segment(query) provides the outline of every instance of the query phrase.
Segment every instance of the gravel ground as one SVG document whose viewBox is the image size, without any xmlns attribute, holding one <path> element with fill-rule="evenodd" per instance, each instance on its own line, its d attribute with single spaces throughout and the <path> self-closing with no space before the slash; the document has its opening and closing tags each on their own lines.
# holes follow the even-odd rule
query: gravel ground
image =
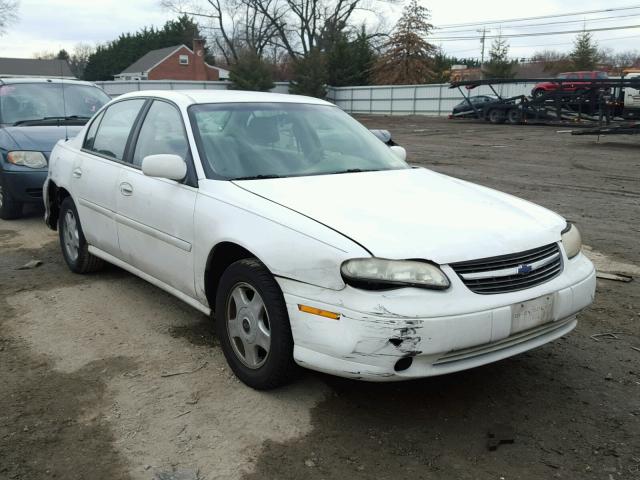
<svg viewBox="0 0 640 480">
<path fill-rule="evenodd" d="M 229 372 L 207 318 L 141 280 L 114 267 L 86 277 L 71 274 L 64 265 L 54 232 L 46 230 L 37 211 L 24 219 L 0 224 L 0 479 L 133 479 L 184 480 L 207 479 L 549 479 L 640 479 L 640 283 L 599 280 L 596 303 L 581 315 L 578 328 L 565 338 L 518 357 L 462 373 L 401 384 L 367 384 L 308 372 L 298 383 L 271 393 L 255 392 L 243 386 Z M 370 128 L 388 128 L 408 150 L 410 162 L 514 194 L 555 210 L 578 223 L 593 257 L 606 268 L 640 277 L 640 137 L 587 138 L 559 134 L 551 127 L 499 126 L 421 117 L 362 117 Z M 491 452 L 487 447 L 490 433 L 507 442 Z M 37 269 L 16 270 L 34 258 L 43 262 Z M 426 206 L 406 205 L 427 216 Z M 617 332 L 615 337 L 591 337 L 604 332 Z"/>
</svg>

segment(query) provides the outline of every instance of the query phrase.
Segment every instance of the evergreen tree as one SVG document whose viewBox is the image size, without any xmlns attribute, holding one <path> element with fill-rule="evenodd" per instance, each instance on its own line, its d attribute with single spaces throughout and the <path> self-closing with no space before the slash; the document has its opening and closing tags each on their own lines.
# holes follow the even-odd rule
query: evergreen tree
<svg viewBox="0 0 640 480">
<path fill-rule="evenodd" d="M 70 57 L 69 53 L 64 49 L 61 49 L 56 56 L 56 59 L 62 60 L 69 61 Z"/>
<path fill-rule="evenodd" d="M 570 55 L 573 65 L 574 70 L 593 70 L 596 66 L 599 59 L 598 48 L 596 43 L 593 39 L 591 33 L 584 31 L 577 36 L 574 42 L 574 48 Z"/>
<path fill-rule="evenodd" d="M 492 43 L 491 49 L 489 53 L 489 61 L 484 66 L 484 74 L 490 78 L 513 78 L 515 75 L 514 68 L 517 62 L 515 61 L 510 61 L 508 57 L 509 47 L 508 42 L 499 35 Z"/>
<path fill-rule="evenodd" d="M 294 61 L 294 77 L 290 87 L 290 92 L 294 94 L 305 95 L 321 98 L 326 97 L 327 72 L 325 55 L 318 49 L 314 48 L 304 57 Z"/>
<path fill-rule="evenodd" d="M 253 51 L 248 50 L 240 53 L 238 60 L 232 67 L 229 76 L 231 82 L 230 89 L 239 90 L 264 91 L 268 91 L 274 88 L 273 75 L 270 66 Z"/>
<path fill-rule="evenodd" d="M 352 41 L 344 31 L 339 33 L 328 51 L 326 60 L 328 75 L 328 84 L 332 86 L 344 86 L 369 85 L 369 77 L 373 61 L 373 51 L 364 27 L 363 26 L 357 36 Z"/>
<path fill-rule="evenodd" d="M 433 56 L 436 48 L 424 39 L 434 29 L 430 21 L 430 15 L 428 9 L 418 4 L 417 0 L 412 0 L 405 8 L 401 17 L 389 42 L 385 45 L 386 51 L 376 60 L 373 70 L 375 81 L 379 84 L 414 84 L 427 83 L 433 75 Z"/>
</svg>

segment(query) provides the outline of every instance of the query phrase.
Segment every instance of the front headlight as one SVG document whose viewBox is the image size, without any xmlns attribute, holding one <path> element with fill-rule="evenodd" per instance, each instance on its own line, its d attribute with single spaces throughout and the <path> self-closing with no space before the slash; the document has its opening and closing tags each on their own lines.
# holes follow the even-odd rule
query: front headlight
<svg viewBox="0 0 640 480">
<path fill-rule="evenodd" d="M 450 286 L 450 282 L 444 273 L 435 265 L 423 261 L 409 260 L 391 260 L 376 258 L 359 258 L 345 261 L 341 267 L 342 276 L 346 283 L 359 288 L 368 289 L 380 289 L 407 286 L 432 289 L 445 289 Z"/>
<path fill-rule="evenodd" d="M 581 250 L 582 244 L 581 235 L 579 231 L 575 225 L 567 222 L 567 225 L 561 234 L 562 243 L 568 258 L 572 258 L 576 256 Z"/>
<path fill-rule="evenodd" d="M 10 163 L 31 168 L 44 168 L 48 165 L 45 156 L 41 152 L 33 151 L 12 151 L 7 154 L 7 161 Z"/>
</svg>

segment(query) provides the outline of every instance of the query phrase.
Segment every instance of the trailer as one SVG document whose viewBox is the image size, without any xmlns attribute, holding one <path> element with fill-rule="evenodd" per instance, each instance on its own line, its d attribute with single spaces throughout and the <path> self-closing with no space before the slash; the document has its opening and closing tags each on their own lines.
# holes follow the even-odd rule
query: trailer
<svg viewBox="0 0 640 480">
<path fill-rule="evenodd" d="M 527 123 L 565 125 L 578 123 L 593 126 L 601 126 L 623 121 L 625 117 L 634 118 L 639 114 L 637 109 L 625 111 L 625 92 L 637 92 L 640 88 L 640 76 L 615 79 L 561 79 L 557 78 L 547 79 L 489 79 L 452 82 L 449 88 L 457 88 L 470 106 L 470 111 L 451 115 L 451 117 L 463 117 L 485 120 L 495 124 L 507 123 L 516 124 Z M 521 95 L 503 98 L 495 88 L 497 85 L 547 82 L 558 85 L 555 89 L 535 96 Z M 471 101 L 470 91 L 482 85 L 488 86 L 496 96 L 496 100 L 478 106 Z"/>
<path fill-rule="evenodd" d="M 574 130 L 570 131 L 572 135 L 595 135 L 599 136 L 604 135 L 625 135 L 640 134 L 640 123 L 628 123 L 630 124 L 625 124 L 606 126 L 602 127 L 584 128 Z"/>
</svg>

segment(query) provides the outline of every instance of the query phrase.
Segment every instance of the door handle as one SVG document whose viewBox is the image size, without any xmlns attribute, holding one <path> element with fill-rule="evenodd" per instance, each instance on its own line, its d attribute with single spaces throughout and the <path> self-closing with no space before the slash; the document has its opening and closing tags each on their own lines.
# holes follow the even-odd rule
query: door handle
<svg viewBox="0 0 640 480">
<path fill-rule="evenodd" d="M 82 170 L 79 168 L 75 168 L 72 173 L 73 177 L 78 178 L 80 178 L 82 175 Z"/>
<path fill-rule="evenodd" d="M 124 182 L 120 184 L 120 190 L 123 195 L 127 196 L 131 196 L 133 193 L 133 189 L 132 185 L 126 182 Z"/>
</svg>

